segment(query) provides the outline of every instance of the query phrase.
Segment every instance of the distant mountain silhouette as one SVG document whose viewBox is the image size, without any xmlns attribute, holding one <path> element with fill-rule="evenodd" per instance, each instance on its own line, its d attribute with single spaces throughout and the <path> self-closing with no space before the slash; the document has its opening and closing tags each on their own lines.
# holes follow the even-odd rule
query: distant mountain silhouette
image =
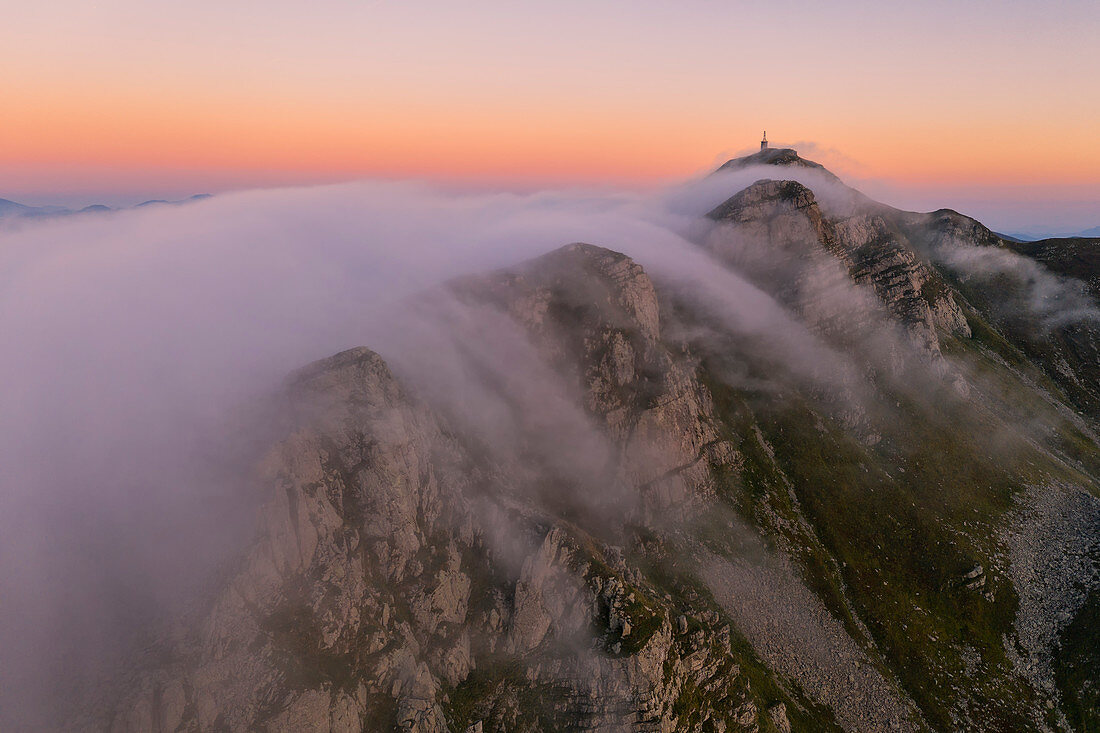
<svg viewBox="0 0 1100 733">
<path fill-rule="evenodd" d="M 130 208 L 139 208 L 154 205 L 178 205 L 211 198 L 212 194 L 203 193 L 193 195 L 185 199 L 172 201 L 160 199 L 145 201 L 133 207 L 122 207 L 116 208 L 101 204 L 93 204 L 77 210 L 61 206 L 31 206 L 6 199 L 0 199 L 0 220 L 20 218 L 28 218 L 62 216 L 68 216 L 78 214 L 103 213 Z"/>
</svg>

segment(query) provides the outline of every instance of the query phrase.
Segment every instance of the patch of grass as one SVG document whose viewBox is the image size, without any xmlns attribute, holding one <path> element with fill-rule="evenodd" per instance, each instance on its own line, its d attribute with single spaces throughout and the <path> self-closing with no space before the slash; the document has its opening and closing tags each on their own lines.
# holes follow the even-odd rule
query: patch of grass
<svg viewBox="0 0 1100 733">
<path fill-rule="evenodd" d="M 302 601 L 291 599 L 280 605 L 260 622 L 260 627 L 268 636 L 275 650 L 287 684 L 292 689 L 316 689 L 327 683 L 339 688 L 351 689 L 355 666 L 350 656 L 322 648 L 318 642 L 322 637 L 319 625 L 311 608 Z"/>
<path fill-rule="evenodd" d="M 485 721 L 487 731 L 498 727 L 511 731 L 551 731 L 568 727 L 561 719 L 558 708 L 565 699 L 565 689 L 554 685 L 532 683 L 526 678 L 524 664 L 515 658 L 491 657 L 480 661 L 478 667 L 462 682 L 447 692 L 447 697 L 443 705 L 444 714 L 451 730 L 461 731 L 479 721 Z"/>
<path fill-rule="evenodd" d="M 997 596 L 994 602 L 964 588 L 958 578 L 976 564 L 988 568 L 996 547 L 978 535 L 1009 507 L 1014 485 L 1011 472 L 982 459 L 982 448 L 971 443 L 964 430 L 913 420 L 902 426 L 905 436 L 887 436 L 871 451 L 837 428 L 814 432 L 815 415 L 790 403 L 766 419 L 764 429 L 785 472 L 795 486 L 801 505 L 830 554 L 841 563 L 846 584 L 875 640 L 901 680 L 936 727 L 952 727 L 953 684 L 965 679 L 969 694 L 987 697 L 990 716 L 1010 727 L 1019 723 L 1017 700 L 1005 696 L 1009 669 L 1001 639 L 1011 628 L 1017 602 L 1008 583 L 991 578 Z M 975 648 L 982 662 L 970 671 L 955 650 L 964 646 Z"/>
<path fill-rule="evenodd" d="M 625 595 L 633 598 L 620 609 L 621 615 L 630 623 L 631 631 L 624 637 L 618 629 L 609 631 L 610 608 L 601 601 L 598 608 L 599 618 L 593 619 L 595 635 L 603 639 L 608 650 L 618 642 L 619 650 L 615 656 L 632 656 L 641 650 L 661 627 L 666 614 L 659 603 L 648 595 L 645 590 L 618 574 L 606 563 L 594 542 L 587 538 L 578 545 L 574 558 L 575 570 L 584 567 L 584 579 L 591 585 L 596 577 L 602 585 L 614 578 L 622 583 Z"/>
<path fill-rule="evenodd" d="M 858 640 L 864 636 L 839 585 L 839 570 L 816 534 L 802 522 L 801 509 L 795 505 L 788 489 L 791 484 L 758 428 L 756 416 L 747 401 L 732 388 L 707 376 L 704 370 L 702 379 L 711 392 L 720 418 L 716 427 L 722 436 L 736 445 L 744 461 L 737 472 L 725 466 L 711 466 L 720 495 L 736 509 L 740 515 L 771 536 L 786 539 L 784 545 L 793 551 L 805 574 L 805 579 L 834 615 L 844 623 L 847 631 Z M 817 433 L 818 426 L 811 428 Z"/>
<path fill-rule="evenodd" d="M 992 529 L 1009 508 L 1023 477 L 1039 478 L 1055 464 L 1021 439 L 1003 431 L 994 412 L 967 412 L 945 386 L 943 395 L 910 395 L 904 390 L 884 388 L 879 403 L 867 407 L 881 439 L 871 446 L 857 440 L 851 427 L 830 416 L 828 409 L 794 389 L 777 398 L 750 396 L 712 376 L 719 371 L 704 360 L 703 374 L 715 400 L 718 426 L 726 431 L 744 459 L 739 471 L 715 471 L 720 493 L 740 514 L 792 550 L 808 584 L 856 639 L 863 639 L 856 613 L 893 671 L 936 728 L 952 729 L 958 703 L 974 699 L 991 725 L 1014 729 L 1030 725 L 1025 714 L 1035 694 L 1015 678 L 1003 648 L 1002 636 L 1011 630 L 1017 604 L 1010 582 L 987 571 L 987 590 L 993 591 L 994 601 L 965 588 L 960 576 L 979 563 L 989 571 L 1001 550 Z M 1013 446 L 1011 450 L 991 439 L 993 435 Z"/>
<path fill-rule="evenodd" d="M 526 685 L 523 669 L 518 659 L 502 659 L 484 660 L 465 680 L 449 691 L 444 709 L 447 720 L 453 730 L 463 730 L 479 720 L 489 716 L 491 712 L 491 702 L 501 688 Z"/>
<path fill-rule="evenodd" d="M 1100 733 L 1100 682 L 1097 678 L 1097 672 L 1100 668 L 1100 590 L 1094 589 L 1071 623 L 1064 629 L 1059 640 L 1060 644 L 1053 661 L 1055 680 L 1062 697 L 1063 709 L 1070 723 L 1078 733 Z"/>
</svg>

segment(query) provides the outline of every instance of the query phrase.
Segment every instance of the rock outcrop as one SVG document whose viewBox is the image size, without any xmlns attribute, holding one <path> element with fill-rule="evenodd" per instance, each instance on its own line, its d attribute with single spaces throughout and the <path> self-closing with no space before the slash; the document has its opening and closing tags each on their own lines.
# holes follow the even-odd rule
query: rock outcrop
<svg viewBox="0 0 1100 733">
<path fill-rule="evenodd" d="M 709 250 L 778 293 L 803 313 L 815 317 L 825 332 L 863 332 L 869 317 L 857 294 L 851 292 L 852 283 L 869 290 L 929 353 L 940 353 L 939 333 L 969 337 L 971 332 L 961 308 L 938 274 L 921 259 L 902 233 L 878 213 L 862 213 L 834 220 L 826 217 L 810 189 L 795 181 L 760 180 L 737 194 L 707 214 L 722 226 L 704 241 Z M 843 269 L 843 275 L 836 271 L 837 262 Z"/>
<path fill-rule="evenodd" d="M 525 477 L 493 475 L 500 467 L 482 465 L 426 406 L 408 395 L 378 355 L 361 347 L 315 363 L 291 377 L 286 396 L 295 427 L 258 468 L 271 496 L 263 506 L 256 540 L 198 624 L 167 646 L 170 661 L 141 669 L 128 696 L 111 713 L 111 730 L 465 730 L 558 730 L 560 726 L 610 730 L 702 730 L 703 722 L 731 730 L 755 728 L 758 706 L 729 651 L 700 625 L 675 633 L 672 602 L 616 549 L 576 526 L 550 516 L 539 495 L 515 490 Z M 452 289 L 467 301 L 499 307 L 524 328 L 550 361 L 572 376 L 585 395 L 584 406 L 605 428 L 618 449 L 613 478 L 648 498 L 643 516 L 672 511 L 712 493 L 708 468 L 714 460 L 735 464 L 736 454 L 705 419 L 711 410 L 708 394 L 696 380 L 690 363 L 661 344 L 657 293 L 641 268 L 623 255 L 587 245 L 572 245 L 514 271 L 456 282 Z M 502 572 L 492 535 L 502 515 L 528 553 L 515 577 Z"/>
<path fill-rule="evenodd" d="M 598 420 L 617 448 L 615 482 L 637 489 L 651 519 L 655 513 L 681 510 L 694 497 L 711 494 L 709 464 L 735 465 L 738 459 L 731 445 L 715 432 L 710 396 L 695 376 L 695 364 L 686 353 L 676 353 L 662 341 L 659 301 L 653 283 L 640 266 L 624 255 L 588 244 L 572 244 L 514 270 L 465 280 L 454 286 L 461 299 L 500 307 L 525 329 L 547 360 L 582 391 L 585 409 Z"/>
</svg>

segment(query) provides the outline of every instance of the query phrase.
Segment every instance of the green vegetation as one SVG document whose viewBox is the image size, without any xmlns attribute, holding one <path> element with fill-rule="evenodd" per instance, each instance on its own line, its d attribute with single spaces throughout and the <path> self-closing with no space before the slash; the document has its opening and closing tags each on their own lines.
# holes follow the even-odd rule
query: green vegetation
<svg viewBox="0 0 1100 733">
<path fill-rule="evenodd" d="M 1071 725 L 1080 733 L 1100 733 L 1100 684 L 1097 680 L 1097 672 L 1100 668 L 1100 644 L 1098 638 L 1100 631 L 1100 591 L 1094 589 L 1077 615 L 1062 633 L 1054 660 L 1055 681 L 1062 696 L 1063 708 Z"/>
<path fill-rule="evenodd" d="M 982 357 L 983 337 L 970 355 L 984 369 L 1008 381 L 986 411 L 967 410 L 949 390 L 917 399 L 904 390 L 884 390 L 878 401 L 865 407 L 878 440 L 862 442 L 851 425 L 831 416 L 829 408 L 791 390 L 778 399 L 748 393 L 716 379 L 722 366 L 704 360 L 702 372 L 716 403 L 717 428 L 738 447 L 744 462 L 736 472 L 715 465 L 720 494 L 744 517 L 792 551 L 811 587 L 857 640 L 866 640 L 857 621 L 862 620 L 890 667 L 936 728 L 954 729 L 961 714 L 980 715 L 987 725 L 1009 729 L 1027 728 L 1035 695 L 1014 673 L 1003 648 L 1003 638 L 1011 632 L 1017 603 L 1011 583 L 995 571 L 1003 551 L 995 531 L 1023 483 L 1072 474 L 1074 470 L 1052 459 L 1004 420 L 1017 408 L 1009 399 L 1035 392 L 1000 364 Z M 1077 445 L 1080 457 L 1095 457 L 1095 447 L 1063 420 L 1047 401 L 1039 397 L 1028 408 L 1058 427 L 1050 436 L 1060 447 Z M 984 587 L 968 589 L 962 576 L 979 564 L 985 570 Z M 1012 356 L 1012 348 L 990 329 L 987 339 Z M 977 702 L 971 710 L 958 707 L 970 698 Z"/>
<path fill-rule="evenodd" d="M 556 703 L 562 702 L 566 691 L 558 686 L 532 683 L 525 676 L 523 663 L 515 659 L 496 656 L 482 660 L 478 667 L 461 683 L 448 691 L 443 707 L 444 714 L 452 730 L 462 731 L 479 720 L 494 720 L 506 725 L 506 729 L 512 731 L 550 731 L 561 729 L 560 715 L 556 711 Z"/>
<path fill-rule="evenodd" d="M 312 608 L 301 599 L 290 599 L 280 605 L 261 622 L 261 630 L 266 633 L 276 653 L 276 658 L 289 688 L 301 690 L 316 688 L 326 684 L 339 688 L 350 689 L 356 666 L 348 655 L 333 652 L 320 646 L 319 640 L 323 638 Z"/>
</svg>

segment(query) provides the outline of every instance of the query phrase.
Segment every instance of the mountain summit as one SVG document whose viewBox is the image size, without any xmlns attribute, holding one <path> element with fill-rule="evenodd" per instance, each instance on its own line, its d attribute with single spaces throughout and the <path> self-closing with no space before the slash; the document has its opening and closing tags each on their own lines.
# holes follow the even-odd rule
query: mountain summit
<svg viewBox="0 0 1100 733">
<path fill-rule="evenodd" d="M 819 171 L 834 180 L 840 180 L 820 164 L 800 157 L 795 149 L 789 148 L 765 148 L 760 151 L 749 155 L 729 160 L 717 169 L 720 171 L 729 171 L 742 169 L 757 165 L 764 165 L 803 168 Z"/>
</svg>

